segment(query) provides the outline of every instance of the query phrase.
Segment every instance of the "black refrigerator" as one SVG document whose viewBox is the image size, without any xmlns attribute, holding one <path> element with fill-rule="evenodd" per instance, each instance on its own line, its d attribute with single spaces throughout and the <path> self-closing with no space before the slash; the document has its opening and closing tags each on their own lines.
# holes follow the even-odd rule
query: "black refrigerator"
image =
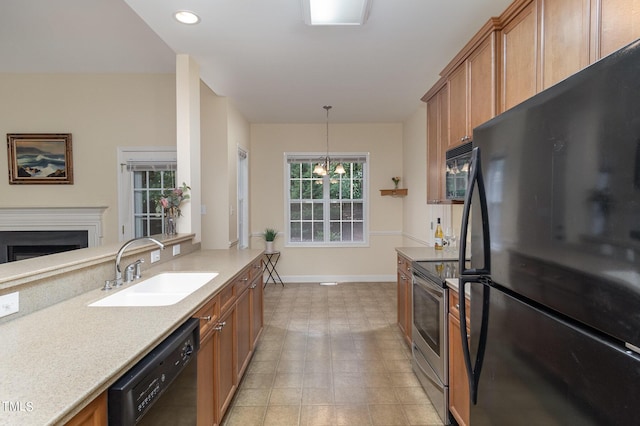
<svg viewBox="0 0 640 426">
<path fill-rule="evenodd" d="M 471 294 L 470 339 L 462 326 L 460 337 L 463 345 L 471 395 L 470 425 L 640 425 L 640 39 L 473 130 L 473 152 L 461 231 L 460 286 Z M 463 269 L 467 238 L 471 246 L 471 268 Z M 460 303 L 461 318 L 465 318 L 464 303 Z"/>
</svg>

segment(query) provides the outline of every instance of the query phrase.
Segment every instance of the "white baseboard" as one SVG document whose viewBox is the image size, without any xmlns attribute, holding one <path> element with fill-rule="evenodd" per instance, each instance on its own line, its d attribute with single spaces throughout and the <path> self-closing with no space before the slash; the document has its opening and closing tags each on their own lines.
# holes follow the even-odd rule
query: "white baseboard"
<svg viewBox="0 0 640 426">
<path fill-rule="evenodd" d="M 285 283 L 309 283 L 332 282 L 393 282 L 397 281 L 397 275 L 356 275 L 334 276 L 320 276 L 298 275 L 281 275 L 282 281 Z M 273 283 L 270 279 L 268 283 Z"/>
</svg>

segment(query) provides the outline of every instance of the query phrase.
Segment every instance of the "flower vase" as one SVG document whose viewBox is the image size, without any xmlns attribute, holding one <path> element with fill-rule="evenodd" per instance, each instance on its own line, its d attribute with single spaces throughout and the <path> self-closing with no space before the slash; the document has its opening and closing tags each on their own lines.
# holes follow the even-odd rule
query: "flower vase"
<svg viewBox="0 0 640 426">
<path fill-rule="evenodd" d="M 176 209 L 172 208 L 166 209 L 165 224 L 165 235 L 174 235 L 177 233 L 176 226 L 177 214 Z"/>
</svg>

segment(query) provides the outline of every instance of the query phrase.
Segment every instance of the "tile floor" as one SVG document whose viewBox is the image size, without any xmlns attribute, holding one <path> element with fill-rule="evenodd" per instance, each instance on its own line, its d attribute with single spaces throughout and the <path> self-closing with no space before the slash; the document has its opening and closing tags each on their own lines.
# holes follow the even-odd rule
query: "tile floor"
<svg viewBox="0 0 640 426">
<path fill-rule="evenodd" d="M 250 365 L 223 422 L 223 426 L 279 425 L 443 425 L 411 370 L 410 350 L 403 341 L 396 323 L 396 283 L 348 283 L 331 286 L 305 283 L 280 285 L 268 284 L 265 290 L 265 327 Z"/>
</svg>

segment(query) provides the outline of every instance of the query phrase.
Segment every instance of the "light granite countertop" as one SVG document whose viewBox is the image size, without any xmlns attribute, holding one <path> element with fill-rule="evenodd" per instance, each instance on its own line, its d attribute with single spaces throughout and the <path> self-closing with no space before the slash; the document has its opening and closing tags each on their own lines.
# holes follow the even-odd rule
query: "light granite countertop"
<svg viewBox="0 0 640 426">
<path fill-rule="evenodd" d="M 427 261 L 450 260 L 458 260 L 458 249 L 445 247 L 443 250 L 436 250 L 432 247 L 422 246 L 420 247 L 396 247 L 397 252 L 413 261 Z"/>
<path fill-rule="evenodd" d="M 262 250 L 202 250 L 160 264 L 145 271 L 143 279 L 164 271 L 208 271 L 220 273 L 213 280 L 175 305 L 158 307 L 91 307 L 87 305 L 106 296 L 100 289 L 101 283 L 96 283 L 96 289 L 4 324 L 0 325 L 0 425 L 43 425 L 64 423 L 85 405 L 104 391 L 195 312 L 226 283 L 232 279 L 244 268 L 262 255 Z"/>
</svg>

